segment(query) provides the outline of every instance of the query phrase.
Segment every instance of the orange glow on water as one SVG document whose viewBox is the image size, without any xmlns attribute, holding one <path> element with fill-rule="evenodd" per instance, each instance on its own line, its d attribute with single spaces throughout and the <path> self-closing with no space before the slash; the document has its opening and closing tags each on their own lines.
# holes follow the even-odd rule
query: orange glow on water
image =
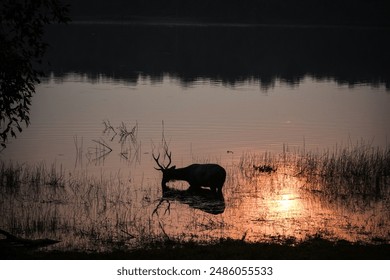
<svg viewBox="0 0 390 280">
<path fill-rule="evenodd" d="M 288 212 L 294 210 L 299 206 L 295 197 L 291 194 L 282 194 L 280 200 L 277 200 L 277 209 L 274 210 L 277 210 L 279 212 Z"/>
</svg>

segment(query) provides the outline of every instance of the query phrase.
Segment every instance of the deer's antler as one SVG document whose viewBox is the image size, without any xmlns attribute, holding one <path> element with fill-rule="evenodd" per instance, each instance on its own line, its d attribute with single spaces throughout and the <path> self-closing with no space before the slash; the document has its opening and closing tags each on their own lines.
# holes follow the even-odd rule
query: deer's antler
<svg viewBox="0 0 390 280">
<path fill-rule="evenodd" d="M 155 167 L 156 170 L 160 170 L 161 171 L 169 168 L 170 165 L 172 161 L 172 156 L 170 151 L 169 154 L 167 150 L 165 150 L 165 154 L 169 161 L 167 165 L 165 166 L 159 163 L 160 154 L 156 157 L 153 153 L 152 156 L 153 158 L 159 167 L 160 168 L 157 168 Z"/>
<path fill-rule="evenodd" d="M 161 172 L 164 168 L 165 170 L 164 166 L 163 166 L 159 163 L 160 153 L 157 157 L 157 159 L 154 155 L 153 153 L 152 156 L 155 161 L 160 168 L 157 168 L 155 167 L 156 170 L 161 170 Z"/>
</svg>

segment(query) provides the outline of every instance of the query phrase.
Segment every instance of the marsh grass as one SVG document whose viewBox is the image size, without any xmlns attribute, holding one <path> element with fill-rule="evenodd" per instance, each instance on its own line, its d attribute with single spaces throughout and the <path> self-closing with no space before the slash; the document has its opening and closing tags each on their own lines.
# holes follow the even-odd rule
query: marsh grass
<svg viewBox="0 0 390 280">
<path fill-rule="evenodd" d="M 286 203 L 297 203 L 310 197 L 309 208 L 327 209 L 328 205 L 340 201 L 341 214 L 357 212 L 363 213 L 357 222 L 347 220 L 341 225 L 343 232 L 356 231 L 373 239 L 386 241 L 390 236 L 387 219 L 390 191 L 389 185 L 390 159 L 390 148 L 380 149 L 361 144 L 356 146 L 343 148 L 339 147 L 321 153 L 292 151 L 285 147 L 282 153 L 274 155 L 270 153 L 245 153 L 238 162 L 226 167 L 228 175 L 223 191 L 227 210 L 221 215 L 211 215 L 182 203 L 172 201 L 159 205 L 162 196 L 158 179 L 153 183 L 136 182 L 119 173 L 90 176 L 87 172 L 69 173 L 60 166 L 40 164 L 33 166 L 22 164 L 0 162 L 0 228 L 26 238 L 50 238 L 62 241 L 51 247 L 62 250 L 101 251 L 138 248 L 169 243 L 194 242 L 199 244 L 216 242 L 222 238 L 250 241 L 256 240 L 258 232 L 270 242 L 293 240 L 298 243 L 299 237 L 293 235 L 306 230 L 306 235 L 320 233 L 330 237 L 335 231 L 326 220 L 312 231 L 298 227 L 292 234 L 290 229 L 300 222 L 300 213 L 294 218 L 294 208 L 284 209 Z M 299 191 L 283 201 L 279 198 L 286 194 L 286 188 L 295 188 Z M 371 210 L 372 205 L 383 203 L 381 210 Z M 370 236 L 371 231 L 379 232 L 379 236 Z M 358 225 L 361 220 L 366 220 L 363 226 Z"/>
<path fill-rule="evenodd" d="M 296 175 L 305 178 L 313 185 L 321 186 L 319 190 L 334 196 L 359 196 L 365 198 L 373 198 L 380 199 L 389 195 L 390 165 L 390 150 L 387 146 L 385 149 L 375 148 L 363 143 L 357 145 L 348 147 L 336 147 L 335 149 L 325 151 L 321 154 L 307 153 L 297 161 L 296 168 Z"/>
<path fill-rule="evenodd" d="M 325 150 L 322 152 L 290 151 L 286 146 L 281 154 L 273 155 L 269 153 L 257 154 L 252 154 L 248 153 L 243 155 L 240 160 L 239 165 L 240 170 L 244 173 L 247 178 L 254 178 L 262 173 L 270 173 L 269 170 L 276 170 L 287 175 L 305 179 L 308 186 L 318 191 L 329 192 L 341 194 L 355 194 L 380 196 L 389 192 L 390 169 L 390 147 L 383 148 L 375 147 L 362 142 L 345 147 L 336 147 L 331 150 Z"/>
<path fill-rule="evenodd" d="M 147 238 L 158 239 L 158 233 L 154 234 L 155 221 L 145 222 L 149 216 L 148 209 L 152 207 L 151 195 L 156 196 L 153 189 L 141 191 L 122 178 L 120 174 L 102 175 L 98 178 L 90 176 L 86 173 L 74 174 L 66 174 L 62 168 L 53 165 L 48 168 L 43 164 L 32 167 L 25 164 L 1 163 L 0 164 L 0 209 L 1 213 L 0 228 L 4 229 L 27 238 L 37 238 L 48 237 L 61 240 L 61 244 L 54 245 L 63 249 L 100 250 L 104 248 L 114 248 L 118 246 L 137 246 Z M 133 205 L 140 203 L 144 207 L 141 211 Z"/>
</svg>

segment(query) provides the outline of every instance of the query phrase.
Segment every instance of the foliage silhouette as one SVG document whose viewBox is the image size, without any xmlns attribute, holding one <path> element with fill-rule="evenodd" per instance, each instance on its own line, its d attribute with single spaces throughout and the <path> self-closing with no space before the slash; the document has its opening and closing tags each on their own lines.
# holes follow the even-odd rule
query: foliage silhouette
<svg viewBox="0 0 390 280">
<path fill-rule="evenodd" d="M 16 131 L 21 132 L 23 122 L 26 126 L 30 123 L 29 114 L 31 99 L 35 91 L 35 84 L 40 82 L 39 78 L 43 73 L 37 69 L 37 65 L 42 63 L 42 58 L 47 48 L 47 44 L 43 41 L 43 37 L 45 26 L 54 22 L 64 23 L 70 20 L 67 16 L 68 8 L 58 0 L 5 0 L 0 2 L 0 146 L 4 149 L 9 136 L 16 137 Z"/>
</svg>

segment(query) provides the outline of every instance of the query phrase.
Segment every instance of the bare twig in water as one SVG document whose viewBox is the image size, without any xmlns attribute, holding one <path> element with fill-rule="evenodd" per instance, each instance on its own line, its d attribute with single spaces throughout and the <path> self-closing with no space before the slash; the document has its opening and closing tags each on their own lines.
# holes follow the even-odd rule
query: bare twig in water
<svg viewBox="0 0 390 280">
<path fill-rule="evenodd" d="M 81 138 L 81 142 L 79 145 L 79 141 L 77 136 L 74 136 L 74 142 L 76 150 L 76 157 L 75 166 L 79 165 L 77 164 L 82 164 L 83 145 L 83 138 Z"/>
<path fill-rule="evenodd" d="M 137 144 L 138 125 L 137 121 L 134 127 L 129 131 L 126 126 L 124 122 L 123 121 L 119 127 L 118 126 L 120 138 L 119 142 L 122 143 L 130 136 L 130 139 L 131 141 L 134 145 Z"/>
<path fill-rule="evenodd" d="M 165 136 L 164 121 L 162 121 L 162 137 L 160 147 L 159 146 L 158 150 L 163 150 L 163 157 L 162 162 L 168 159 L 169 163 L 166 165 L 162 165 L 159 163 L 160 153 L 159 151 L 157 158 L 154 154 L 156 147 L 152 140 L 152 156 L 154 160 L 155 160 L 159 167 L 160 168 L 165 169 L 169 167 L 171 163 L 172 152 L 169 152 L 169 143 L 167 143 Z"/>
<path fill-rule="evenodd" d="M 111 124 L 109 120 L 104 120 L 103 123 L 105 127 L 104 131 L 102 132 L 106 134 L 109 134 L 111 130 L 114 134 L 111 139 L 112 142 L 113 140 L 117 134 L 117 133 L 114 128 Z"/>
<path fill-rule="evenodd" d="M 113 142 L 117 135 L 119 135 L 119 141 L 117 142 L 121 144 L 121 150 L 119 156 L 127 161 L 134 162 L 132 161 L 140 162 L 141 146 L 141 142 L 137 140 L 138 134 L 138 121 L 130 130 L 123 120 L 120 125 L 114 128 L 114 127 L 109 120 L 103 120 L 104 128 L 103 133 L 111 137 L 109 141 Z M 100 159 L 106 156 L 111 150 L 109 152 L 102 150 L 96 152 L 95 159 Z M 101 140 L 98 141 L 94 140 L 94 142 L 99 144 L 102 147 L 109 149 L 111 149 L 108 144 Z M 111 133 L 113 133 L 112 138 Z"/>
<path fill-rule="evenodd" d="M 108 146 L 108 144 L 102 139 L 98 140 L 91 140 L 94 142 L 98 144 L 98 146 L 93 150 L 95 150 L 95 154 L 93 156 L 93 152 L 89 151 L 87 155 L 88 159 L 91 161 L 98 161 L 105 158 L 112 152 L 112 148 Z"/>
<path fill-rule="evenodd" d="M 108 149 L 110 153 L 112 150 L 108 145 L 107 145 L 103 139 L 99 140 L 91 140 L 94 142 Z"/>
</svg>

